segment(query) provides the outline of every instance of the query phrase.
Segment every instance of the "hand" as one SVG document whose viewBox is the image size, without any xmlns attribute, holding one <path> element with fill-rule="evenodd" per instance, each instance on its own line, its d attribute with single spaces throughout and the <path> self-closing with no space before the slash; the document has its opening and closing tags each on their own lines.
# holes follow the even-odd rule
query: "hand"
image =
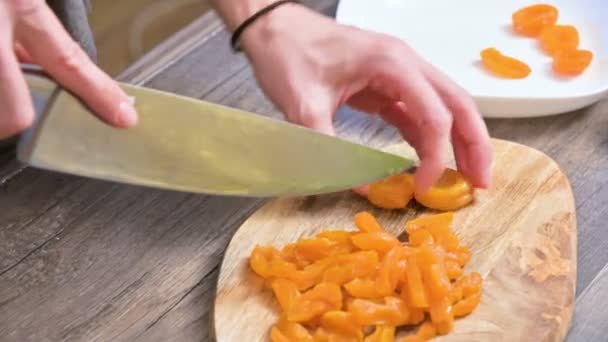
<svg viewBox="0 0 608 342">
<path fill-rule="evenodd" d="M 105 121 L 117 127 L 127 127 L 136 124 L 137 116 L 131 100 L 112 79 L 97 67 L 64 29 L 57 18 L 43 0 L 24 0 L 20 1 L 0 1 L 0 138 L 9 137 L 30 126 L 35 116 L 29 90 L 22 75 L 18 60 L 39 65 L 57 81 L 80 97 L 88 105 Z"/>
<path fill-rule="evenodd" d="M 255 22 L 243 32 L 241 43 L 252 63 L 258 83 L 265 93 L 286 116 L 288 120 L 330 135 L 334 134 L 333 117 L 339 107 L 346 104 L 371 114 L 378 114 L 387 122 L 397 127 L 403 137 L 416 149 L 421 161 L 416 174 L 417 191 L 425 191 L 437 181 L 447 164 L 449 143 L 452 143 L 458 168 L 477 187 L 488 187 L 490 180 L 491 146 L 488 132 L 475 104 L 466 92 L 421 58 L 402 41 L 383 34 L 365 31 L 343 25 L 299 5 L 283 5 Z"/>
</svg>

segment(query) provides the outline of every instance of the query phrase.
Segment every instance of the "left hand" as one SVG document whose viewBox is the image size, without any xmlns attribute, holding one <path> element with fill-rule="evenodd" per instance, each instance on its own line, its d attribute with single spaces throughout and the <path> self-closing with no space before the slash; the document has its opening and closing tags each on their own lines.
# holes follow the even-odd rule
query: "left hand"
<svg viewBox="0 0 608 342">
<path fill-rule="evenodd" d="M 438 180 L 448 163 L 448 146 L 452 143 L 458 168 L 477 187 L 488 187 L 490 180 L 491 146 L 488 132 L 474 102 L 466 92 L 420 57 L 402 41 L 384 34 L 370 32 L 339 24 L 331 19 L 299 5 L 285 5 L 259 19 L 245 31 L 241 38 L 242 45 L 253 66 L 258 83 L 268 97 L 290 121 L 334 136 L 333 117 L 340 106 L 347 105 L 371 114 L 379 114 L 384 120 L 398 128 L 403 136 L 416 150 L 421 161 L 416 174 L 417 191 L 424 192 Z"/>
</svg>

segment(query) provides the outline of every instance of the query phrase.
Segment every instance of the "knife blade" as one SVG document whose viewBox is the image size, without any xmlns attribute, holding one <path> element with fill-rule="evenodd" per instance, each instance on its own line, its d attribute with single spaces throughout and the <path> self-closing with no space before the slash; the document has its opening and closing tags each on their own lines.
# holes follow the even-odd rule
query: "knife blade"
<svg viewBox="0 0 608 342">
<path fill-rule="evenodd" d="M 139 117 L 137 126 L 127 129 L 117 129 L 101 121 L 75 96 L 35 68 L 22 66 L 32 97 L 36 113 L 35 123 L 21 135 L 17 147 L 17 156 L 20 161 L 36 168 L 115 182 L 180 191 L 218 195 L 253 197 L 298 196 L 312 195 L 340 191 L 381 179 L 408 169 L 413 165 L 412 159 L 381 151 L 356 143 L 318 133 L 307 128 L 233 108 L 153 89 L 120 83 L 125 92 L 134 98 Z"/>
</svg>

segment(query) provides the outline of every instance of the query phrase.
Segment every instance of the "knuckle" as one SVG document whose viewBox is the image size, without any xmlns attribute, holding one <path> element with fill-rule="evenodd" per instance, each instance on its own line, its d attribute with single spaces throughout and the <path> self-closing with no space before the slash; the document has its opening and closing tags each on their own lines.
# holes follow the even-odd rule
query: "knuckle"
<svg viewBox="0 0 608 342">
<path fill-rule="evenodd" d="M 469 96 L 463 91 L 460 91 L 453 96 L 454 99 L 453 104 L 455 108 L 452 108 L 452 111 L 459 113 L 475 113 L 478 111 L 476 102 Z"/>
<path fill-rule="evenodd" d="M 56 63 L 62 69 L 69 72 L 77 72 L 82 69 L 85 61 L 86 56 L 77 43 L 72 40 L 67 47 L 59 52 Z"/>
<path fill-rule="evenodd" d="M 12 7 L 13 13 L 19 17 L 28 16 L 34 15 L 41 11 L 45 3 L 43 0 L 21 0 L 19 1 L 9 1 L 9 3 Z"/>
<path fill-rule="evenodd" d="M 447 115 L 433 115 L 426 118 L 422 120 L 421 124 L 421 128 L 430 135 L 437 136 L 443 136 L 449 134 L 452 126 L 453 120 L 451 116 L 446 114 Z"/>
</svg>

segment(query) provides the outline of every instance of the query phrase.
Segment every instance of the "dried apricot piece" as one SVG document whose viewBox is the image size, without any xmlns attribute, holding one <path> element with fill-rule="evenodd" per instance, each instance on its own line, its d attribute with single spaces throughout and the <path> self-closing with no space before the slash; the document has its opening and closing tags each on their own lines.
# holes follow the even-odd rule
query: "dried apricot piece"
<svg viewBox="0 0 608 342">
<path fill-rule="evenodd" d="M 443 211 L 452 211 L 464 207 L 473 201 L 473 188 L 470 182 L 466 179 L 462 173 L 453 169 L 447 168 L 436 183 L 425 193 L 415 192 L 415 197 L 416 201 L 428 208 Z"/>
<path fill-rule="evenodd" d="M 554 54 L 552 67 L 555 72 L 562 75 L 571 76 L 575 76 L 581 74 L 590 64 L 593 58 L 593 53 L 588 50 L 559 50 Z"/>
<path fill-rule="evenodd" d="M 271 276 L 271 269 L 270 265 L 272 260 L 279 257 L 280 253 L 274 247 L 262 246 L 257 245 L 253 250 L 249 259 L 250 266 L 256 274 L 263 278 L 267 278 Z"/>
<path fill-rule="evenodd" d="M 553 25 L 543 28 L 538 38 L 542 49 L 550 56 L 554 55 L 558 51 L 562 50 L 571 51 L 577 49 L 579 44 L 579 34 L 577 29 L 571 25 Z"/>
<path fill-rule="evenodd" d="M 392 176 L 382 180 L 375 182 L 370 185 L 367 197 L 372 204 L 378 207 L 386 209 L 404 209 L 413 197 L 414 187 L 414 177 L 410 174 L 405 173 Z"/>
<path fill-rule="evenodd" d="M 384 303 L 377 301 L 357 298 L 352 300 L 347 306 L 348 312 L 352 313 L 354 318 L 359 325 L 383 325 L 398 326 L 407 323 L 409 316 L 409 309 L 406 303 L 399 298 L 393 297 L 385 297 Z"/>
<path fill-rule="evenodd" d="M 278 301 L 280 306 L 284 312 L 288 311 L 292 303 L 294 303 L 295 299 L 299 297 L 300 293 L 297 288 L 295 284 L 291 281 L 286 279 L 279 278 L 272 281 L 271 286 L 274 294 Z"/>
<path fill-rule="evenodd" d="M 416 230 L 408 231 L 408 241 L 411 246 L 419 246 L 424 243 L 430 244 L 434 243 L 434 240 L 432 235 L 428 230 L 424 229 L 414 229 Z"/>
<path fill-rule="evenodd" d="M 376 281 L 372 279 L 356 278 L 343 285 L 348 294 L 352 296 L 357 298 L 368 299 L 374 299 L 383 297 L 378 292 L 376 288 Z"/>
<path fill-rule="evenodd" d="M 492 73 L 500 77 L 512 79 L 519 79 L 527 77 L 531 73 L 531 69 L 525 62 L 510 56 L 505 55 L 495 48 L 487 48 L 482 50 L 480 54 L 482 63 L 485 68 Z M 465 200 L 461 200 L 462 202 L 466 202 Z"/>
<path fill-rule="evenodd" d="M 393 235 L 387 232 L 372 232 L 370 233 L 360 233 L 352 235 L 352 241 L 355 246 L 362 250 L 373 250 L 379 253 L 383 254 L 387 252 L 392 248 L 400 244 L 399 240 Z"/>
<path fill-rule="evenodd" d="M 459 246 L 455 251 L 449 251 L 446 255 L 446 260 L 448 261 L 452 261 L 458 263 L 461 267 L 467 264 L 470 259 L 470 254 L 469 249 L 463 246 Z"/>
<path fill-rule="evenodd" d="M 395 327 L 393 326 L 377 325 L 373 333 L 368 336 L 364 339 L 364 342 L 394 342 L 395 336 Z"/>
<path fill-rule="evenodd" d="M 376 282 L 376 291 L 384 296 L 388 296 L 394 293 L 399 281 L 402 277 L 402 274 L 405 270 L 406 264 L 400 262 L 406 259 L 401 246 L 395 246 L 384 255 L 382 262 L 381 262 L 377 271 Z"/>
<path fill-rule="evenodd" d="M 424 230 L 430 232 L 433 241 L 442 246 L 448 251 L 456 251 L 459 246 L 459 241 L 455 234 L 451 231 L 450 227 L 453 219 L 453 212 L 446 212 L 444 213 L 425 216 L 409 221 L 406 225 L 406 230 L 410 235 L 414 234 L 415 235 L 417 231 Z M 428 243 L 428 245 L 432 245 L 432 243 Z"/>
<path fill-rule="evenodd" d="M 339 285 L 331 283 L 320 283 L 298 297 L 289 305 L 289 309 L 286 313 L 287 319 L 292 322 L 303 322 L 308 321 L 328 311 L 341 309 L 342 303 L 342 292 Z"/>
<path fill-rule="evenodd" d="M 474 294 L 480 292 L 482 286 L 483 280 L 481 276 L 478 272 L 472 272 L 471 274 L 462 277 L 456 281 L 454 285 L 462 288 L 464 298 Z"/>
<path fill-rule="evenodd" d="M 362 232 L 370 233 L 375 232 L 383 232 L 385 231 L 381 226 L 376 219 L 371 213 L 364 211 L 355 214 L 355 224 L 358 229 Z"/>
<path fill-rule="evenodd" d="M 407 283 L 407 297 L 409 300 L 411 305 L 416 308 L 427 308 L 429 304 L 428 303 L 427 293 L 422 280 L 422 275 L 420 270 L 418 266 L 417 257 L 416 255 L 410 255 L 407 259 L 406 275 Z"/>
<path fill-rule="evenodd" d="M 325 312 L 321 317 L 320 322 L 320 326 L 327 331 L 342 336 L 355 338 L 360 341 L 363 337 L 362 327 L 356 323 L 351 313 L 337 310 Z"/>
<path fill-rule="evenodd" d="M 548 4 L 536 4 L 520 8 L 512 14 L 512 25 L 515 32 L 521 35 L 532 37 L 538 36 L 544 27 L 554 25 L 557 21 L 559 13 L 557 8 Z"/>
<path fill-rule="evenodd" d="M 436 336 L 436 331 L 435 326 L 428 320 L 421 324 L 421 325 L 418 329 L 415 335 L 405 337 L 399 340 L 399 342 L 422 342 L 430 340 Z"/>
<path fill-rule="evenodd" d="M 281 317 L 275 326 L 271 329 L 271 342 L 289 342 L 293 341 L 304 342 L 311 342 L 313 341 L 312 337 L 308 331 L 305 327 L 298 323 L 288 321 L 285 316 L 281 316 Z"/>
<path fill-rule="evenodd" d="M 335 264 L 325 270 L 322 278 L 324 282 L 328 282 L 340 285 L 344 284 L 356 278 L 369 276 L 375 271 L 379 262 L 379 256 L 374 250 L 354 252 L 350 254 L 337 256 L 335 260 Z"/>
<path fill-rule="evenodd" d="M 302 259 L 307 261 L 310 263 L 318 260 L 323 259 L 335 253 L 335 250 L 339 243 L 325 238 L 309 238 L 300 240 L 296 243 L 293 252 L 297 259 Z"/>
<path fill-rule="evenodd" d="M 450 280 L 455 280 L 462 276 L 463 272 L 464 272 L 460 265 L 456 262 L 447 260 L 445 264 L 445 269 L 446 267 L 447 274 Z"/>
<path fill-rule="evenodd" d="M 454 316 L 459 318 L 467 315 L 471 313 L 479 304 L 481 300 L 481 292 L 477 292 L 470 295 L 461 300 L 454 304 L 453 308 L 453 312 Z"/>
</svg>

